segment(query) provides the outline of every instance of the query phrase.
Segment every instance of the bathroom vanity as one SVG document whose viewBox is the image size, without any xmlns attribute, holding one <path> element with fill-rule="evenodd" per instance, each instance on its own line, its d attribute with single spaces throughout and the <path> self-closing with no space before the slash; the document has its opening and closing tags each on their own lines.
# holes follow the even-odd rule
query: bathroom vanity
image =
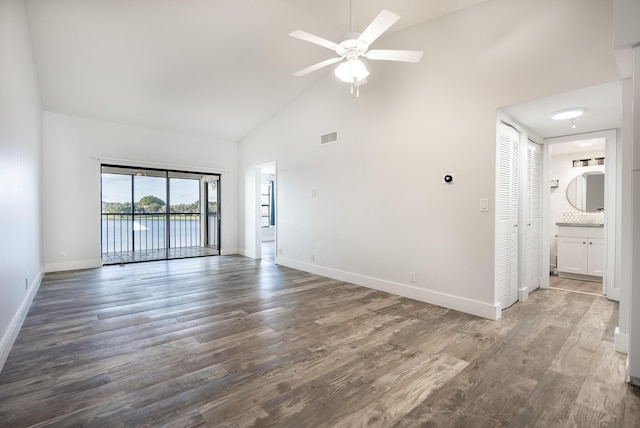
<svg viewBox="0 0 640 428">
<path fill-rule="evenodd" d="M 604 274 L 604 224 L 578 223 L 556 223 L 558 227 L 557 270 L 559 277 L 575 279 L 601 282 Z"/>
</svg>

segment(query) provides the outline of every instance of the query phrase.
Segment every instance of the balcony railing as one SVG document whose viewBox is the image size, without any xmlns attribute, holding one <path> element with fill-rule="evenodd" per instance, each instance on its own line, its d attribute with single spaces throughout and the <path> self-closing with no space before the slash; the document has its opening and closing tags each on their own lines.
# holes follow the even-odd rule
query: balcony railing
<svg viewBox="0 0 640 428">
<path fill-rule="evenodd" d="M 208 223 L 207 227 L 208 231 L 207 242 L 203 243 L 201 231 L 202 226 L 201 215 L 197 213 L 170 213 L 168 217 L 164 212 L 155 214 L 102 214 L 102 253 L 108 255 L 112 253 L 120 253 L 142 251 L 153 251 L 174 248 L 202 247 L 207 245 L 217 247 L 218 242 L 217 229 L 217 213 L 210 213 L 207 218 Z"/>
</svg>

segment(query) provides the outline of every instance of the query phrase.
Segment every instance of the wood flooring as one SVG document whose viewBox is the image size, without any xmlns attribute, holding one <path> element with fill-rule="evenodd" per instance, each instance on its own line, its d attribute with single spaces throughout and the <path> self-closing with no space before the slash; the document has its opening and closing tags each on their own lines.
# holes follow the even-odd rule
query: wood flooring
<svg viewBox="0 0 640 428">
<path fill-rule="evenodd" d="M 618 305 L 602 297 L 556 290 L 539 290 L 530 294 L 528 302 L 518 303 L 503 312 L 502 320 L 492 321 L 257 260 L 236 256 L 164 261 L 46 275 L 0 376 L 0 427 L 60 426 L 113 427 L 467 427 L 640 427 L 640 390 L 623 382 L 626 356 L 613 351 L 613 334 L 618 318 Z"/>
<path fill-rule="evenodd" d="M 559 289 L 584 293 L 594 294 L 599 296 L 603 296 L 603 286 L 602 282 L 585 281 L 565 278 L 560 277 L 551 275 L 549 283 L 550 288 Z"/>
</svg>

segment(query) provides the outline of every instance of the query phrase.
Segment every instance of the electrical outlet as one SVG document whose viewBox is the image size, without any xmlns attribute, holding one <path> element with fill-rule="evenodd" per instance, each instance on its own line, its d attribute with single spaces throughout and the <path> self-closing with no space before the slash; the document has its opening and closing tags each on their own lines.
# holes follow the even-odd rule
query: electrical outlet
<svg viewBox="0 0 640 428">
<path fill-rule="evenodd" d="M 278 251 L 279 256 L 282 256 L 283 252 L 282 248 L 281 247 Z"/>
<path fill-rule="evenodd" d="M 62 251 L 59 253 L 59 257 L 62 261 L 63 260 L 66 258 L 66 252 Z"/>
<path fill-rule="evenodd" d="M 415 283 L 416 281 L 416 276 L 415 272 L 409 272 L 409 280 L 411 283 Z"/>
<path fill-rule="evenodd" d="M 315 255 L 312 254 L 310 257 L 311 262 L 315 262 Z"/>
<path fill-rule="evenodd" d="M 25 290 L 28 290 L 28 278 L 25 278 Z"/>
</svg>

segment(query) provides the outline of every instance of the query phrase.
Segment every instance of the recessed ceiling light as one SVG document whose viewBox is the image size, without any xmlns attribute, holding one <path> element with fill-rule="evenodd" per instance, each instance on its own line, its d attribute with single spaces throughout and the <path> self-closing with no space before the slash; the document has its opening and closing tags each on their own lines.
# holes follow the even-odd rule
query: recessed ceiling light
<svg viewBox="0 0 640 428">
<path fill-rule="evenodd" d="M 570 108 L 572 109 L 567 109 L 554 112 L 551 119 L 557 120 L 561 120 L 574 119 L 581 116 L 585 113 L 585 109 L 581 108 Z"/>
</svg>

